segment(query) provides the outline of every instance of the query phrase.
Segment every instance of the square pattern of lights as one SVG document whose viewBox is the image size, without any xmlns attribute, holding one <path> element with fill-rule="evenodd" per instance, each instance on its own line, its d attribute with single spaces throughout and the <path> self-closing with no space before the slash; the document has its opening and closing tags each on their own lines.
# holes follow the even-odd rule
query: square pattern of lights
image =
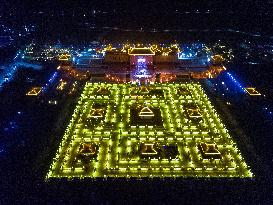
<svg viewBox="0 0 273 205">
<path fill-rule="evenodd" d="M 234 142 L 203 90 L 200 84 L 194 83 L 152 84 L 141 86 L 134 84 L 87 83 L 76 108 L 46 178 L 73 177 L 83 178 L 88 177 L 94 178 L 99 177 L 105 178 L 110 177 L 142 178 L 147 177 L 248 177 L 252 177 L 252 173 L 246 164 Z"/>
</svg>

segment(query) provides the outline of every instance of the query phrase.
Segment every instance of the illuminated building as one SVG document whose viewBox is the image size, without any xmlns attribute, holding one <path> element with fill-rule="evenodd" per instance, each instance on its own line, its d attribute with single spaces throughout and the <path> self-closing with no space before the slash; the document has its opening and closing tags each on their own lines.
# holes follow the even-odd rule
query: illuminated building
<svg viewBox="0 0 273 205">
<path fill-rule="evenodd" d="M 144 143 L 142 143 L 140 147 L 140 149 L 141 155 L 148 156 L 155 156 L 159 153 L 154 149 L 154 144 Z"/>
<path fill-rule="evenodd" d="M 61 91 L 64 90 L 65 86 L 66 86 L 67 82 L 62 79 L 60 79 L 58 86 L 57 85 L 56 89 Z"/>
<path fill-rule="evenodd" d="M 140 60 L 141 58 L 144 63 L 145 61 L 147 65 L 153 65 L 153 56 L 156 54 L 149 48 L 134 48 L 129 52 L 130 58 L 130 65 L 136 65 Z"/>
<path fill-rule="evenodd" d="M 202 116 L 199 111 L 198 108 L 187 108 L 186 110 L 187 114 L 189 117 L 190 118 L 195 119 L 203 117 Z"/>
<path fill-rule="evenodd" d="M 87 164 L 89 161 L 97 158 L 98 152 L 98 146 L 94 143 L 90 143 L 87 142 L 80 144 L 76 158 L 77 159 L 81 160 L 84 164 L 85 166 L 87 161 Z"/>
<path fill-rule="evenodd" d="M 252 173 L 243 158 L 240 152 L 225 126 L 204 92 L 200 84 L 195 83 L 149 84 L 143 93 L 139 92 L 140 88 L 135 84 L 121 84 L 87 83 L 76 108 L 46 178 L 78 178 L 82 179 L 86 177 L 96 178 L 119 177 L 133 177 L 137 178 L 148 177 L 252 177 Z M 198 117 L 198 122 L 192 119 L 193 117 Z M 186 109 L 195 109 L 193 112 Z"/>
<path fill-rule="evenodd" d="M 145 79 L 150 78 L 152 77 L 152 73 L 151 72 L 149 68 L 148 70 L 148 67 L 147 58 L 142 57 L 144 56 L 139 56 L 138 55 L 137 60 L 135 67 L 134 72 L 131 73 L 133 73 L 133 77 L 137 79 Z"/>
<path fill-rule="evenodd" d="M 225 59 L 220 55 L 215 55 L 211 57 L 212 63 L 212 64 L 217 65 L 222 64 L 223 63 Z"/>
<path fill-rule="evenodd" d="M 139 113 L 139 117 L 143 119 L 150 119 L 154 117 L 154 114 L 150 108 L 146 107 L 144 107 L 144 109 L 143 107 Z"/>
<path fill-rule="evenodd" d="M 257 88 L 251 87 L 247 87 L 249 88 L 245 88 L 246 92 L 251 96 L 259 96 L 262 94 L 260 93 L 255 89 Z"/>
<path fill-rule="evenodd" d="M 221 158 L 221 154 L 218 149 L 216 144 L 210 144 L 204 143 L 200 143 L 199 146 L 200 149 L 203 157 L 206 158 Z"/>
<path fill-rule="evenodd" d="M 63 54 L 59 56 L 58 59 L 60 61 L 69 61 L 71 56 L 68 54 Z"/>
<path fill-rule="evenodd" d="M 146 78 L 146 80 L 152 81 L 156 80 L 151 71 L 153 69 L 163 72 L 163 73 L 170 69 L 187 75 L 190 77 L 199 79 L 210 78 L 214 78 L 218 76 L 223 70 L 225 70 L 223 66 L 219 65 L 215 65 L 209 61 L 211 61 L 211 51 L 206 47 L 202 44 L 198 43 L 192 45 L 184 46 L 182 50 L 176 45 L 165 46 L 153 45 L 139 45 L 141 44 L 133 45 L 127 44 L 123 45 L 122 49 L 114 48 L 111 46 L 104 49 L 106 53 L 104 61 L 109 67 L 113 66 L 112 63 L 122 63 L 126 65 L 122 69 L 128 69 L 127 64 L 130 65 L 130 69 L 136 71 L 132 77 L 130 81 L 138 81 L 138 78 Z M 122 82 L 123 80 L 110 74 L 111 76 L 111 80 L 118 82 Z M 163 76 L 161 82 L 174 80 L 174 76 L 172 79 L 165 79 Z M 214 55 L 215 59 L 218 55 Z M 138 68 L 142 67 L 142 69 Z M 145 72 L 141 72 L 145 70 Z"/>
<path fill-rule="evenodd" d="M 93 108 L 89 116 L 92 118 L 103 118 L 104 114 L 104 110 L 102 109 L 95 108 L 94 110 Z"/>
<path fill-rule="evenodd" d="M 31 96 L 38 96 L 42 91 L 42 87 L 33 87 L 33 89 L 32 87 L 30 91 L 26 93 L 26 95 Z"/>
</svg>

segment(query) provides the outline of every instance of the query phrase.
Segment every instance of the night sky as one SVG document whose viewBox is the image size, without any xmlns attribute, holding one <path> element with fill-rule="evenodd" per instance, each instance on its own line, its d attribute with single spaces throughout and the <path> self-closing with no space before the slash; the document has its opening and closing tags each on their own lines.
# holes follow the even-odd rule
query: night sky
<svg viewBox="0 0 273 205">
<path fill-rule="evenodd" d="M 230 0 L 226 1 L 216 0 L 201 1 L 193 0 L 189 1 L 181 0 L 180 1 L 160 0 L 156 1 L 146 0 L 139 1 L 135 0 L 110 0 L 90 1 L 85 0 L 69 1 L 44 0 L 44 1 L 39 0 L 35 1 L 31 0 L 1 0 L 1 9 L 7 13 L 13 11 L 18 15 L 26 15 L 34 11 L 55 12 L 64 10 L 65 11 L 69 11 L 74 10 L 75 12 L 79 12 L 83 11 L 87 12 L 93 9 L 101 10 L 106 11 L 114 11 L 121 12 L 125 11 L 135 13 L 139 13 L 140 15 L 144 15 L 148 12 L 154 13 L 169 12 L 173 10 L 185 11 L 200 10 L 210 10 L 216 12 L 234 12 L 238 14 L 242 13 L 246 13 L 250 14 L 253 12 L 257 13 L 262 12 L 270 12 L 273 6 L 273 2 L 269 0 L 244 0 L 240 1 L 236 0 Z"/>
<path fill-rule="evenodd" d="M 176 1 L 160 0 L 156 1 L 146 0 L 139 1 L 135 0 L 102 0 L 98 1 L 76 0 L 72 1 L 40 0 L 2 0 L 0 8 L 1 20 L 4 21 L 14 27 L 23 25 L 32 24 L 42 27 L 52 26 L 55 28 L 59 26 L 58 24 L 70 26 L 71 30 L 81 24 L 89 23 L 94 24 L 99 27 L 108 26 L 138 29 L 142 27 L 160 29 L 188 28 L 205 29 L 232 29 L 249 32 L 255 31 L 269 34 L 273 32 L 273 11 L 273 2 L 269 0 L 262 1 L 260 0 L 245 0 L 241 1 L 235 0 L 222 1 L 218 0 L 204 1 L 190 0 L 192 1 Z M 185 12 L 191 12 L 187 15 Z"/>
</svg>

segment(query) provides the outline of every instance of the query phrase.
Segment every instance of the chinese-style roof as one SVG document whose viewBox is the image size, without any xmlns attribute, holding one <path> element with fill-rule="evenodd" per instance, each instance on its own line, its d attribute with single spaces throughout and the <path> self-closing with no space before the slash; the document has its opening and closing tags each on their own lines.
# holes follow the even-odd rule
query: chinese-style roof
<svg viewBox="0 0 273 205">
<path fill-rule="evenodd" d="M 204 158 L 221 158 L 221 154 L 218 149 L 217 145 L 215 144 L 200 143 L 199 146 L 201 150 L 201 152 Z"/>
<path fill-rule="evenodd" d="M 193 109 L 189 108 L 188 110 L 187 108 L 187 113 L 190 118 L 201 118 L 202 116 L 198 109 Z"/>
<path fill-rule="evenodd" d="M 62 61 L 68 61 L 71 56 L 72 55 L 67 54 L 63 54 L 59 56 L 59 60 Z"/>
<path fill-rule="evenodd" d="M 262 94 L 260 93 L 255 89 L 257 88 L 249 87 L 244 89 L 246 90 L 246 92 L 251 96 L 259 96 Z"/>
<path fill-rule="evenodd" d="M 36 96 L 40 94 L 42 90 L 42 87 L 34 87 L 27 93 L 26 94 L 26 95 L 31 96 Z"/>
<path fill-rule="evenodd" d="M 140 149 L 141 155 L 151 155 L 149 156 L 157 155 L 158 152 L 155 150 L 154 145 L 154 144 L 143 143 L 142 145 L 141 143 Z"/>
<path fill-rule="evenodd" d="M 143 107 L 139 113 L 139 115 L 142 119 L 142 117 L 145 118 L 149 117 L 147 118 L 154 117 L 154 114 L 150 108 L 146 107 L 144 107 L 144 109 Z"/>
<path fill-rule="evenodd" d="M 81 154 L 88 155 L 94 155 L 96 152 L 96 148 L 93 144 L 85 143 L 81 145 L 79 149 L 79 153 Z"/>
<path fill-rule="evenodd" d="M 155 53 L 149 48 L 133 48 L 129 54 L 130 55 L 155 55 Z"/>
<path fill-rule="evenodd" d="M 92 118 L 102 118 L 104 115 L 104 110 L 102 109 L 92 109 L 90 116 Z"/>
</svg>

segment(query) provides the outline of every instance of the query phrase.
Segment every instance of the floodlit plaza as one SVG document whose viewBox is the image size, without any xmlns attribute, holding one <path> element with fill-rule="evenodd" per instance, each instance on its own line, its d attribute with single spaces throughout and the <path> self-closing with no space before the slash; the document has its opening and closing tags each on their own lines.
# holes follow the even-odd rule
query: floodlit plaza
<svg viewBox="0 0 273 205">
<path fill-rule="evenodd" d="M 177 83 L 163 84 L 157 83 L 139 86 L 133 83 L 121 84 L 99 83 L 87 83 L 82 94 L 54 159 L 47 175 L 47 179 L 51 178 L 118 177 L 136 178 L 149 177 L 238 177 L 252 177 L 252 173 L 243 158 L 234 141 L 207 97 L 199 83 L 188 82 L 190 83 Z"/>
</svg>

